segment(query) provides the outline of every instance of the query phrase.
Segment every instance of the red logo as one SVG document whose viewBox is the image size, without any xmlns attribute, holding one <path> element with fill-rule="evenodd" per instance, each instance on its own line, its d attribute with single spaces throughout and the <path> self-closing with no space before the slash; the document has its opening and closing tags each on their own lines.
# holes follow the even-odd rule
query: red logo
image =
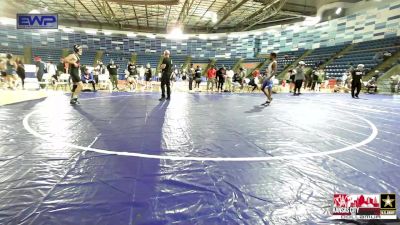
<svg viewBox="0 0 400 225">
<path fill-rule="evenodd" d="M 349 197 L 347 194 L 334 194 L 334 207 L 349 207 L 349 203 L 351 199 Z"/>
<path fill-rule="evenodd" d="M 379 195 L 358 195 L 338 194 L 334 194 L 334 206 L 337 207 L 348 207 L 369 208 L 379 208 L 380 206 L 380 200 Z"/>
<path fill-rule="evenodd" d="M 395 194 L 334 194 L 332 211 L 332 215 L 331 219 L 396 219 L 396 210 L 394 205 L 387 209 L 384 206 L 384 204 L 389 204 L 395 201 Z M 387 198 L 388 199 L 382 199 L 380 198 Z M 385 196 L 387 197 L 380 197 Z"/>
<path fill-rule="evenodd" d="M 371 208 L 379 208 L 380 206 L 380 204 L 378 200 L 379 196 L 373 195 L 372 195 L 368 197 L 364 197 L 364 195 L 359 195 L 357 199 L 350 203 L 350 207 L 354 207 Z"/>
</svg>

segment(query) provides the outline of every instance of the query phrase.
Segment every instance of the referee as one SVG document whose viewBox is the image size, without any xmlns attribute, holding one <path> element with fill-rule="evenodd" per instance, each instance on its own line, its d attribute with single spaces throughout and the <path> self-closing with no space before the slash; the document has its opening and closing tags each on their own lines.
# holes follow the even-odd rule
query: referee
<svg viewBox="0 0 400 225">
<path fill-rule="evenodd" d="M 158 100 L 162 101 L 166 99 L 166 100 L 170 100 L 171 95 L 170 82 L 171 75 L 172 61 L 170 57 L 170 52 L 167 50 L 165 50 L 164 53 L 164 58 L 162 63 L 160 67 L 162 69 L 161 86 L 162 95 L 160 99 Z M 165 98 L 165 85 L 167 89 L 167 98 Z"/>
<path fill-rule="evenodd" d="M 364 65 L 365 64 L 359 64 L 356 69 L 351 70 L 352 77 L 352 81 L 351 92 L 352 98 L 359 98 L 359 96 L 358 96 L 361 90 L 362 83 L 361 78 L 362 80 L 362 76 L 365 76 Z"/>
</svg>

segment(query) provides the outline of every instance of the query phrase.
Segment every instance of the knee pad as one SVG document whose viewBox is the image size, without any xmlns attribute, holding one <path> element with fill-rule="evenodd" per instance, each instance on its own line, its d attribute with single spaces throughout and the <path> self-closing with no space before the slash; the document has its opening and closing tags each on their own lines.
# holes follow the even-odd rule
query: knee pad
<svg viewBox="0 0 400 225">
<path fill-rule="evenodd" d="M 72 90 L 72 92 L 76 92 L 75 91 L 77 87 L 76 83 L 75 85 L 74 83 Z"/>
</svg>

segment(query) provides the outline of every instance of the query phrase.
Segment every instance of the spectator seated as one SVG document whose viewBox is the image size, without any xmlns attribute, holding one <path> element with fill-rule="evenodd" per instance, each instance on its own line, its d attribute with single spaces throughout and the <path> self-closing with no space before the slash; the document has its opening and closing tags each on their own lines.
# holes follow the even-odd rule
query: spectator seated
<svg viewBox="0 0 400 225">
<path fill-rule="evenodd" d="M 245 78 L 245 80 L 248 92 L 254 92 L 255 90 L 259 88 L 260 84 L 259 77 L 257 76 L 258 77 L 253 77 L 249 79 L 250 78 Z"/>
<path fill-rule="evenodd" d="M 370 91 L 371 89 L 375 91 L 372 93 L 376 93 L 377 91 L 377 84 L 376 79 L 377 78 L 373 77 L 368 81 L 367 81 L 365 85 L 367 92 L 367 93 L 371 93 Z"/>
<path fill-rule="evenodd" d="M 93 90 L 95 93 L 96 91 L 96 86 L 95 88 L 96 83 L 93 77 L 93 72 L 90 72 L 89 68 L 86 68 L 84 73 L 82 74 L 81 79 L 84 85 L 83 91 L 90 91 L 90 90 L 87 86 L 88 84 L 92 84 Z"/>
<path fill-rule="evenodd" d="M 390 82 L 391 92 L 394 93 L 399 93 L 400 89 L 400 75 L 398 74 L 396 75 L 394 75 L 390 77 Z"/>
</svg>

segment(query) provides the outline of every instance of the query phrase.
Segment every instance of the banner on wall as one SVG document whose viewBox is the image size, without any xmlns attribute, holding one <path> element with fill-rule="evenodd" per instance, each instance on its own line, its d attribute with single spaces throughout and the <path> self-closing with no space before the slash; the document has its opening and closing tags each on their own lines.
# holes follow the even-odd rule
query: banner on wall
<svg viewBox="0 0 400 225">
<path fill-rule="evenodd" d="M 17 29 L 58 29 L 58 14 L 17 14 Z"/>
</svg>

